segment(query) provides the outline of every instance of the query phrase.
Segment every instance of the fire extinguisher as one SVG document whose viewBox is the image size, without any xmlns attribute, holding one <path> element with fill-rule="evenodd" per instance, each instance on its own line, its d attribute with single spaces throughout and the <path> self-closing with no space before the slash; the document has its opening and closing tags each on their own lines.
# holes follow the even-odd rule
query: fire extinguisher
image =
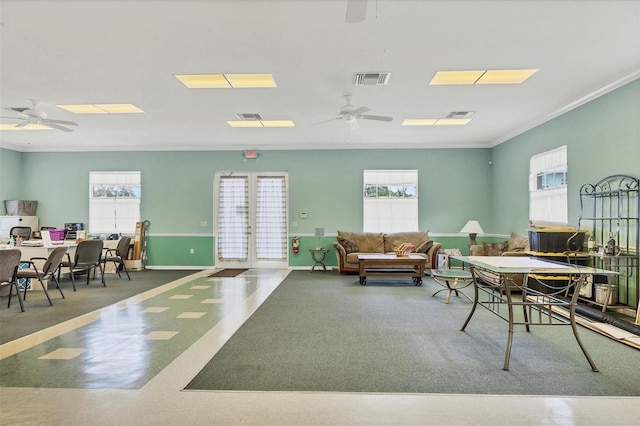
<svg viewBox="0 0 640 426">
<path fill-rule="evenodd" d="M 298 237 L 294 237 L 292 240 L 292 250 L 294 254 L 297 254 L 299 251 L 299 246 L 300 242 Z"/>
</svg>

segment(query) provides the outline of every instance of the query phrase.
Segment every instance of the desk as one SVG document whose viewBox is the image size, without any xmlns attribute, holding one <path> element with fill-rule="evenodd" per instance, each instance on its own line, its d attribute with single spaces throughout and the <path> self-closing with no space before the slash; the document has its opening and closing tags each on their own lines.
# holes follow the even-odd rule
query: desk
<svg viewBox="0 0 640 426">
<path fill-rule="evenodd" d="M 609 279 L 618 272 L 589 267 L 522 257 L 488 256 L 456 256 L 455 259 L 469 265 L 472 273 L 475 293 L 472 309 L 461 329 L 463 332 L 469 323 L 478 305 L 487 309 L 508 323 L 508 335 L 503 370 L 508 370 L 514 329 L 514 325 L 525 325 L 528 333 L 530 325 L 570 325 L 576 340 L 593 371 L 599 371 L 580 339 L 575 319 L 575 309 L 582 285 L 590 275 L 606 275 Z M 530 275 L 540 275 L 549 274 L 566 276 L 570 278 L 550 291 L 542 292 L 531 288 L 528 284 Z M 500 284 L 478 284 L 478 270 L 490 271 L 500 276 Z M 525 274 L 522 286 L 509 281 L 509 274 Z M 553 308 L 563 308 L 569 311 L 569 320 L 552 314 Z M 514 306 L 522 306 L 522 318 L 516 319 L 514 313 Z M 512 290 L 522 290 L 522 300 L 514 300 Z M 507 317 L 500 310 L 505 304 L 507 308 Z"/>
</svg>

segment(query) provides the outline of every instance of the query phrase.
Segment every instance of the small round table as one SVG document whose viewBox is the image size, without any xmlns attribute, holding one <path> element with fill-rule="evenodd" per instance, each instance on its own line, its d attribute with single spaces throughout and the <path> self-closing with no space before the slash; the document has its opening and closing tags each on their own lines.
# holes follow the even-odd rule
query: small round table
<svg viewBox="0 0 640 426">
<path fill-rule="evenodd" d="M 451 293 L 455 292 L 457 297 L 461 294 L 471 301 L 473 301 L 466 293 L 460 290 L 467 287 L 473 283 L 473 277 L 469 271 L 458 269 L 441 269 L 437 270 L 432 270 L 431 275 L 437 283 L 444 287 L 444 288 L 435 292 L 432 297 L 443 291 L 448 291 L 445 301 L 446 305 L 450 302 Z M 463 284 L 461 287 L 458 287 L 459 282 Z"/>
<path fill-rule="evenodd" d="M 312 265 L 311 271 L 315 271 L 315 267 L 317 266 L 321 266 L 322 270 L 326 272 L 326 266 L 324 262 L 325 260 L 326 255 L 328 252 L 328 250 L 321 248 L 316 248 L 312 249 L 308 249 L 314 262 L 313 267 Z"/>
</svg>

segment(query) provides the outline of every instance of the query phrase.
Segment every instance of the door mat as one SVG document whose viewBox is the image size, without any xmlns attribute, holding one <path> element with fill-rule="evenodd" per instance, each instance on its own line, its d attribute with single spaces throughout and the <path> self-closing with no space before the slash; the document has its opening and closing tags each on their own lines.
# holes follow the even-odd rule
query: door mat
<svg viewBox="0 0 640 426">
<path fill-rule="evenodd" d="M 234 269 L 228 268 L 230 269 L 223 269 L 212 274 L 207 277 L 234 277 L 248 270 L 249 269 Z"/>
</svg>

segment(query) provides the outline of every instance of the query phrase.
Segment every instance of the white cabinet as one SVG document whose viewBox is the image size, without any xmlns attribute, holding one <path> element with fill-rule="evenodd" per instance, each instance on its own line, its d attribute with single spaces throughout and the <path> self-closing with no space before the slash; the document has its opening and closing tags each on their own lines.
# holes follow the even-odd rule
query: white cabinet
<svg viewBox="0 0 640 426">
<path fill-rule="evenodd" d="M 0 216 L 0 240 L 4 241 L 9 239 L 9 233 L 11 228 L 15 226 L 19 226 L 20 221 L 18 216 Z"/>
<path fill-rule="evenodd" d="M 15 226 L 30 226 L 33 232 L 39 230 L 39 222 L 37 216 L 0 216 L 0 240 L 9 240 L 9 235 L 10 229 Z"/>
</svg>

